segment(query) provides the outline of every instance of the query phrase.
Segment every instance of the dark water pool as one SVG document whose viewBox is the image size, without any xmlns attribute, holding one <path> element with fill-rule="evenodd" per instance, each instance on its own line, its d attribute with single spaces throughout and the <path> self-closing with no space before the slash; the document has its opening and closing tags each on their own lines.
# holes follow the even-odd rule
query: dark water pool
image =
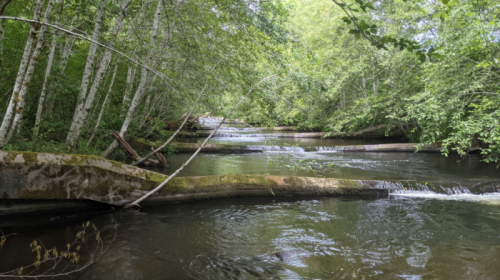
<svg viewBox="0 0 500 280">
<path fill-rule="evenodd" d="M 180 204 L 146 208 L 140 212 L 126 211 L 103 215 L 92 219 L 99 227 L 104 228 L 114 218 L 120 225 L 117 237 L 109 251 L 93 266 L 77 278 L 82 279 L 500 279 L 500 200 L 492 200 L 487 203 L 446 199 L 410 198 L 399 196 L 392 196 L 387 199 L 369 200 L 350 200 L 334 198 L 319 198 L 315 200 L 251 199 L 232 199 Z M 29 243 L 32 238 L 38 238 L 48 245 L 68 242 L 81 227 L 79 222 L 26 233 L 10 239 L 0 251 L 0 271 L 22 262 L 17 261 L 30 254 Z M 309 256 L 292 258 L 282 261 L 273 256 L 276 252 L 299 248 L 309 252 Z"/>
</svg>

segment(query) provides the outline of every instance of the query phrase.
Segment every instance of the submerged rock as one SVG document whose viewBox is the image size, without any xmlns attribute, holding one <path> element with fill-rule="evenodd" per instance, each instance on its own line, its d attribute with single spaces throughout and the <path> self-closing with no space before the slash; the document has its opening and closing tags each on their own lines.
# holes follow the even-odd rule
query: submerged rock
<svg viewBox="0 0 500 280">
<path fill-rule="evenodd" d="M 311 253 L 303 249 L 299 248 L 296 249 L 284 250 L 277 253 L 275 255 L 279 260 L 284 261 L 297 258 L 309 256 L 311 255 Z"/>
</svg>

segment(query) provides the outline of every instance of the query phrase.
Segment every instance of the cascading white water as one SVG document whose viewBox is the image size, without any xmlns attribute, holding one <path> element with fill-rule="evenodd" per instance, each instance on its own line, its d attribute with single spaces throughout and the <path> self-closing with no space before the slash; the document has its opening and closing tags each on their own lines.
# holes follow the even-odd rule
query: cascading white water
<svg viewBox="0 0 500 280">
<path fill-rule="evenodd" d="M 408 197 L 419 198 L 447 200 L 467 201 L 500 204 L 500 192 L 498 192 L 498 186 L 490 186 L 490 189 L 495 190 L 496 188 L 496 192 L 474 193 L 468 188 L 461 185 L 452 186 L 448 187 L 434 184 L 430 185 L 428 183 L 422 184 L 417 184 L 413 186 L 405 186 L 400 183 L 398 184 L 392 184 L 393 188 L 389 190 L 389 195 L 394 198 L 410 198 Z"/>
</svg>

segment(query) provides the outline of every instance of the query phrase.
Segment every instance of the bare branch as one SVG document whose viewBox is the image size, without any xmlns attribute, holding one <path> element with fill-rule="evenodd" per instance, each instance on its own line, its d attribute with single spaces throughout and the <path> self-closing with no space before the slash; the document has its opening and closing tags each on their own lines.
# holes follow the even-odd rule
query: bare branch
<svg viewBox="0 0 500 280">
<path fill-rule="evenodd" d="M 1 19 L 8 20 L 12 20 L 30 23 L 34 23 L 47 26 L 75 36 L 81 39 L 94 43 L 115 53 L 144 68 L 159 76 L 162 80 L 164 82 L 173 90 L 177 92 L 170 84 L 165 76 L 161 73 L 152 68 L 145 64 L 144 64 L 137 60 L 122 52 L 87 37 L 77 33 L 60 27 L 56 25 L 51 24 L 34 20 L 16 17 L 4 16 L 0 16 L 0 21 Z"/>
<path fill-rule="evenodd" d="M 157 153 L 167 146 L 175 137 L 181 130 L 189 118 L 192 114 L 197 104 L 204 92 L 208 84 L 208 82 L 209 78 L 207 76 L 204 86 L 202 90 L 199 94 L 197 99 L 193 105 L 191 109 L 191 110 L 175 133 L 161 146 L 144 157 L 132 164 L 134 166 L 135 166 L 141 163 L 153 155 Z M 218 65 L 222 60 L 220 60 L 212 69 L 209 74 L 211 74 Z"/>
<path fill-rule="evenodd" d="M 125 208 L 129 208 L 134 206 L 138 206 L 144 200 L 160 190 L 163 187 L 172 179 L 182 171 L 197 155 L 206 144 L 213 136 L 221 126 L 224 122 L 228 116 L 230 116 L 235 109 L 254 91 L 256 87 L 266 80 L 278 75 L 272 75 L 267 77 L 266 77 L 260 81 L 253 87 L 249 91 L 231 110 L 228 114 L 226 114 L 216 128 L 212 132 L 204 141 L 191 157 L 178 169 L 172 174 L 162 183 L 152 190 L 140 198 L 129 204 L 125 205 Z"/>
</svg>

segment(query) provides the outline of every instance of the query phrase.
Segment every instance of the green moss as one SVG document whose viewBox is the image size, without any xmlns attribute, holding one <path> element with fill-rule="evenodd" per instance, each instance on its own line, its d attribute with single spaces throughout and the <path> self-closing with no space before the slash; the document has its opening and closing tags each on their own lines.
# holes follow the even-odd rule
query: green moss
<svg viewBox="0 0 500 280">
<path fill-rule="evenodd" d="M 30 152 L 24 152 L 23 154 L 22 152 L 23 159 L 28 163 L 37 163 L 38 161 L 38 157 L 37 159 L 38 153 Z"/>
<path fill-rule="evenodd" d="M 114 167 L 118 168 L 122 168 L 123 166 L 123 164 L 122 163 L 111 160 L 108 160 Z"/>
<path fill-rule="evenodd" d="M 161 183 L 167 179 L 169 177 L 167 176 L 159 173 L 153 172 L 145 172 L 144 177 L 148 180 L 150 180 L 156 182 Z"/>
<path fill-rule="evenodd" d="M 21 152 L 5 152 L 8 154 L 4 157 L 4 161 L 7 162 L 14 161 L 18 154 L 21 154 Z"/>
<path fill-rule="evenodd" d="M 81 165 L 87 160 L 88 156 L 78 155 L 71 155 L 71 158 L 68 160 L 64 160 L 61 162 L 62 164 L 71 165 L 76 165 L 80 166 Z"/>
<path fill-rule="evenodd" d="M 360 183 L 356 181 L 352 180 L 345 179 L 343 180 L 338 180 L 338 187 L 341 188 L 360 188 L 362 187 Z"/>
</svg>

